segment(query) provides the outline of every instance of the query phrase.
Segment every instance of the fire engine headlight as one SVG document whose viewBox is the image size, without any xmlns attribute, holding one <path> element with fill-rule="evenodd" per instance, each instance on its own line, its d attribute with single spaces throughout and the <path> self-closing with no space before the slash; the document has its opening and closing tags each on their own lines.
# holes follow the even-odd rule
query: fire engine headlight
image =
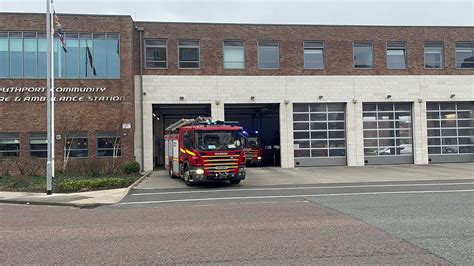
<svg viewBox="0 0 474 266">
<path fill-rule="evenodd" d="M 263 158 L 259 156 L 259 157 L 256 158 L 259 160 L 261 160 Z"/>
<path fill-rule="evenodd" d="M 196 174 L 200 175 L 204 174 L 204 170 L 202 169 L 197 169 L 196 172 Z"/>
</svg>

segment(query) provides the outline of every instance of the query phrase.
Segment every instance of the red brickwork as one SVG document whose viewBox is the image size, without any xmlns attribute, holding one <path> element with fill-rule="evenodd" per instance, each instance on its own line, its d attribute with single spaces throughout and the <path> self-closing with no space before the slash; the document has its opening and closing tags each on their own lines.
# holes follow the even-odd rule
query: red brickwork
<svg viewBox="0 0 474 266">
<path fill-rule="evenodd" d="M 62 130 L 73 131 L 87 131 L 89 138 L 89 158 L 96 158 L 96 130 L 115 130 L 121 127 L 122 123 L 130 123 L 133 128 L 122 130 L 122 159 L 134 159 L 134 101 L 132 63 L 133 24 L 130 16 L 110 16 L 60 15 L 59 19 L 65 32 L 99 32 L 120 33 L 121 74 L 120 79 L 56 79 L 56 87 L 105 87 L 106 91 L 102 93 L 76 93 L 70 95 L 86 95 L 97 96 L 114 95 L 123 96 L 124 100 L 120 102 L 64 102 L 56 103 L 55 117 L 56 121 L 56 134 L 60 134 Z M 0 132 L 20 132 L 21 140 L 21 157 L 25 158 L 29 156 L 28 132 L 46 132 L 46 102 L 35 103 L 19 102 L 10 102 L 0 102 Z M 37 14 L 0 14 L 0 31 L 28 31 L 45 32 L 45 16 Z M 46 79 L 0 79 L 0 87 L 46 87 Z M 31 94 L 25 93 L 16 93 L 8 94 L 0 92 L 0 96 L 46 96 L 42 94 L 36 93 Z M 59 166 L 62 156 L 62 145 L 57 141 L 56 155 Z"/>
<path fill-rule="evenodd" d="M 474 70 L 455 69 L 455 41 L 474 41 L 474 27 L 436 27 L 352 26 L 258 25 L 220 24 L 167 23 L 137 22 L 138 26 L 144 27 L 144 38 L 164 38 L 168 40 L 168 70 L 146 70 L 144 74 L 157 75 L 474 75 Z M 201 70 L 185 70 L 177 68 L 177 39 L 199 39 L 201 43 Z M 244 70 L 233 70 L 223 69 L 223 41 L 227 39 L 239 39 L 245 41 L 246 64 Z M 279 41 L 280 47 L 280 69 L 274 70 L 258 70 L 257 65 L 257 41 L 270 40 Z M 303 40 L 311 40 L 324 41 L 326 61 L 326 68 L 322 70 L 305 70 L 303 66 Z M 389 41 L 406 41 L 408 59 L 407 68 L 402 70 L 391 70 L 386 67 L 386 46 Z M 353 69 L 353 41 L 372 41 L 374 49 L 374 69 Z M 445 68 L 438 70 L 424 68 L 424 41 L 444 41 L 445 63 Z M 134 48 L 136 67 L 138 64 L 138 40 Z"/>
</svg>

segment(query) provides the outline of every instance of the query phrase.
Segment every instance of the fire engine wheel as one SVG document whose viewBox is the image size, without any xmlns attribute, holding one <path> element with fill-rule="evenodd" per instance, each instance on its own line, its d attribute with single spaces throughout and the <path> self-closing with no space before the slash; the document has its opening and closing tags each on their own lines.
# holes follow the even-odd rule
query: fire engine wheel
<svg viewBox="0 0 474 266">
<path fill-rule="evenodd" d="M 240 183 L 241 180 L 232 180 L 228 181 L 231 182 L 229 183 L 235 185 Z"/>
<path fill-rule="evenodd" d="M 187 186 L 193 186 L 196 184 L 190 180 L 190 172 L 187 168 L 187 166 L 184 170 L 184 178 L 183 176 L 184 181 Z"/>
</svg>

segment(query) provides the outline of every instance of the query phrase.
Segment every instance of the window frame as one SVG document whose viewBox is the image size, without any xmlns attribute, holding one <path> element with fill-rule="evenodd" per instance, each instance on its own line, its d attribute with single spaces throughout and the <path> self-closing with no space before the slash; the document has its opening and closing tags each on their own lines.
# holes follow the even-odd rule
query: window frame
<svg viewBox="0 0 474 266">
<path fill-rule="evenodd" d="M 386 65 L 387 69 L 392 70 L 403 70 L 408 69 L 408 55 L 407 42 L 405 41 L 387 41 L 386 44 Z M 389 58 L 388 51 L 391 50 L 403 50 L 404 52 L 404 67 L 402 68 L 393 68 L 389 67 Z M 398 47 L 392 47 L 390 50 L 390 44 L 395 44 L 393 43 L 402 44 L 403 44 L 403 49 Z"/>
<path fill-rule="evenodd" d="M 308 70 L 322 70 L 326 68 L 326 55 L 325 42 L 320 40 L 304 40 L 303 43 L 303 69 Z M 305 43 L 308 42 L 320 42 L 322 45 L 320 49 L 322 49 L 322 53 L 323 59 L 322 64 L 323 62 L 323 67 L 321 68 L 307 68 L 306 65 L 306 61 L 304 51 L 305 53 Z M 312 49 L 310 48 L 308 47 L 308 49 Z M 315 48 L 318 49 L 320 48 Z M 315 49 L 314 47 L 313 49 Z"/>
<path fill-rule="evenodd" d="M 115 156 L 101 156 L 99 155 L 99 151 L 105 151 L 114 150 L 114 148 L 99 148 L 99 139 L 108 138 L 114 138 L 118 137 L 120 141 L 119 140 L 119 145 L 117 158 L 122 157 L 122 137 L 119 131 L 113 131 L 115 130 L 106 131 L 108 130 L 104 131 L 96 131 L 96 157 L 99 158 L 112 158 Z M 104 134 L 102 135 L 99 138 L 99 134 Z"/>
<path fill-rule="evenodd" d="M 201 40 L 199 39 L 178 39 L 177 42 L 177 65 L 178 69 L 189 70 L 194 70 L 201 69 Z M 198 59 L 197 64 L 198 62 L 198 67 L 191 68 L 187 67 L 180 67 L 180 62 L 181 64 L 180 57 L 180 48 L 183 46 L 180 46 L 180 41 L 197 41 L 199 45 L 195 46 L 187 46 L 187 48 L 197 48 L 198 50 Z M 195 62 L 193 61 L 182 61 L 185 62 Z M 186 48 L 186 46 L 182 47 L 185 48 Z"/>
<path fill-rule="evenodd" d="M 225 39 L 223 40 L 222 41 L 222 66 L 224 70 L 245 70 L 246 68 L 246 56 L 247 58 L 246 45 L 245 40 L 241 39 Z M 243 67 L 241 68 L 226 68 L 225 65 L 225 42 L 228 41 L 237 41 L 242 42 L 243 56 L 244 54 L 243 61 Z"/>
<path fill-rule="evenodd" d="M 374 46 L 373 41 L 369 40 L 371 41 L 353 41 L 352 43 L 353 49 L 353 58 L 352 56 L 353 62 L 353 69 L 359 69 L 366 70 L 370 70 L 375 68 L 375 61 Z M 357 43 L 369 43 L 371 44 L 372 60 L 372 66 L 370 67 L 356 67 L 355 50 L 356 46 L 354 45 Z"/>
<path fill-rule="evenodd" d="M 34 156 L 32 156 L 32 152 L 47 152 L 47 132 L 29 132 L 28 137 L 28 156 L 32 158 L 43 159 L 47 158 L 47 154 L 46 157 Z M 46 149 L 34 150 L 36 149 L 31 149 L 31 140 L 44 140 L 42 139 L 46 140 Z M 44 135 L 44 139 L 43 137 L 40 137 L 40 135 Z"/>
<path fill-rule="evenodd" d="M 82 138 L 80 139 L 86 138 L 87 140 L 87 149 L 69 149 L 72 151 L 81 151 L 86 150 L 87 152 L 87 156 L 77 157 L 73 156 L 69 156 L 68 160 L 69 159 L 85 159 L 90 158 L 90 154 L 89 149 L 90 140 L 88 132 L 84 131 L 74 131 L 70 132 L 66 132 L 66 135 L 64 141 L 64 145 L 62 148 L 63 156 L 64 158 L 64 153 L 66 152 L 67 142 L 69 138 L 76 139 Z"/>
<path fill-rule="evenodd" d="M 466 68 L 458 67 L 457 52 L 457 46 L 458 44 L 469 43 L 473 44 L 473 49 L 472 47 L 473 55 L 474 58 L 474 40 L 472 41 L 456 41 L 455 43 L 454 50 L 455 64 L 455 68 L 458 70 L 470 70 L 474 69 L 474 66 L 472 67 Z M 474 65 L 474 64 L 474 60 L 472 64 Z"/>
<path fill-rule="evenodd" d="M 169 40 L 165 38 L 145 38 L 143 43 L 144 45 L 144 68 L 147 69 L 165 69 L 165 70 L 169 68 L 169 50 L 168 48 Z M 149 47 L 146 43 L 147 40 L 160 40 L 165 41 L 165 45 L 164 46 L 166 53 L 166 60 L 164 61 L 166 65 L 165 67 L 148 67 L 147 64 L 146 53 L 147 47 Z M 163 48 L 163 46 L 158 46 L 154 45 L 153 48 Z M 163 61 L 159 61 L 157 62 L 161 62 Z"/>
<path fill-rule="evenodd" d="M 424 57 L 423 65 L 424 69 L 429 70 L 436 70 L 445 69 L 445 46 L 443 41 L 425 41 L 423 44 L 423 59 Z M 441 67 L 439 68 L 427 68 L 426 65 L 426 44 L 429 44 L 427 43 L 436 44 L 441 44 Z"/>
<path fill-rule="evenodd" d="M 0 132 L 0 141 L 1 139 L 10 140 L 17 140 L 18 142 L 18 149 L 16 150 L 0 150 L 0 160 L 2 160 L 10 158 L 20 158 L 21 156 L 21 139 L 20 132 Z M 5 153 L 15 153 L 15 155 L 4 156 Z"/>
<path fill-rule="evenodd" d="M 0 80 L 7 79 L 18 79 L 27 80 L 44 79 L 46 77 L 40 76 L 39 67 L 39 39 L 45 40 L 41 36 L 46 34 L 42 31 L 0 31 L 7 34 L 8 54 L 7 58 L 8 60 L 8 76 L 4 77 L 0 76 Z M 117 38 L 110 38 L 118 40 L 119 61 L 118 64 L 118 76 L 116 77 L 107 76 L 101 77 L 97 76 L 81 77 L 80 72 L 78 77 L 68 77 L 66 68 L 67 62 L 66 58 L 60 58 L 65 67 L 60 71 L 65 75 L 55 75 L 55 79 L 62 80 L 79 80 L 83 79 L 92 80 L 120 80 L 122 77 L 122 73 L 121 68 L 122 64 L 121 49 L 122 45 L 121 40 L 121 32 L 79 32 L 64 32 L 65 39 L 67 44 L 67 34 L 78 34 L 78 40 L 85 40 L 80 37 L 81 34 L 90 34 L 92 38 L 87 40 L 94 40 L 94 34 L 105 35 L 104 40 L 109 40 L 108 35 L 117 35 Z M 24 48 L 25 44 L 24 39 L 24 33 L 35 33 L 36 45 L 36 61 L 35 65 L 36 73 L 36 77 L 25 77 L 24 74 Z M 22 46 L 23 50 L 22 51 L 22 77 L 11 77 L 10 58 L 10 33 L 21 34 Z M 105 57 L 106 72 L 108 76 L 108 70 L 107 49 Z M 54 51 L 58 38 L 54 35 L 53 46 L 53 51 Z M 33 39 L 33 37 L 28 37 L 28 39 Z"/>
<path fill-rule="evenodd" d="M 262 70 L 276 70 L 280 69 L 280 42 L 275 40 L 261 40 L 257 41 L 257 69 Z M 274 42 L 277 44 L 278 58 L 277 56 L 278 60 L 277 59 L 278 66 L 275 68 L 261 68 L 260 65 L 260 43 L 264 43 L 262 42 Z M 272 47 L 271 45 L 270 47 Z"/>
</svg>

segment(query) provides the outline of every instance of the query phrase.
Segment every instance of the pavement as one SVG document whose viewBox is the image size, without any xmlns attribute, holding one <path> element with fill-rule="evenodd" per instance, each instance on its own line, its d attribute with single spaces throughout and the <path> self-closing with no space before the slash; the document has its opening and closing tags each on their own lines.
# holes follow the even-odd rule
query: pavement
<svg viewBox="0 0 474 266">
<path fill-rule="evenodd" d="M 233 187 L 248 187 L 263 186 L 286 185 L 326 184 L 370 182 L 411 181 L 434 180 L 474 179 L 474 163 L 448 163 L 444 164 L 418 165 L 384 165 L 357 167 L 340 166 L 322 167 L 304 167 L 289 169 L 285 169 L 273 167 L 267 167 L 259 168 L 253 167 L 247 168 L 247 178 L 238 185 Z M 135 189 L 171 189 L 187 187 L 181 179 L 171 179 L 166 170 L 158 170 L 153 172 L 150 176 L 138 185 Z M 219 184 L 207 184 L 211 186 L 219 186 Z M 221 185 L 225 186 L 229 183 L 222 183 Z"/>
<path fill-rule="evenodd" d="M 408 181 L 474 179 L 474 163 L 458 163 L 454 164 L 410 165 L 389 165 L 354 167 L 341 166 L 325 167 L 305 167 L 290 169 L 285 169 L 273 167 L 253 168 L 247 168 L 247 179 L 238 185 L 232 186 L 237 188 L 250 187 L 289 185 L 330 184 L 368 182 L 386 182 L 395 181 L 399 182 Z M 187 188 L 181 179 L 171 179 L 165 170 L 158 170 L 147 174 L 148 178 L 142 178 L 128 188 L 64 194 L 56 193 L 49 195 L 42 193 L 14 192 L 0 192 L 0 202 L 5 203 L 57 205 L 80 207 L 93 207 L 114 204 L 122 200 L 132 188 L 141 190 L 166 189 L 176 189 Z M 212 188 L 230 185 L 226 183 L 203 185 Z M 204 186 L 198 186 L 190 189 L 198 189 Z"/>
<path fill-rule="evenodd" d="M 136 181 L 133 184 L 126 188 L 82 192 L 72 193 L 53 193 L 52 195 L 48 195 L 45 193 L 19 192 L 14 192 L 0 191 L 0 203 L 5 203 L 35 205 L 48 205 L 67 206 L 84 208 L 115 204 L 124 198 L 132 188 L 136 186 L 152 173 L 150 172 L 146 172 Z"/>
</svg>

